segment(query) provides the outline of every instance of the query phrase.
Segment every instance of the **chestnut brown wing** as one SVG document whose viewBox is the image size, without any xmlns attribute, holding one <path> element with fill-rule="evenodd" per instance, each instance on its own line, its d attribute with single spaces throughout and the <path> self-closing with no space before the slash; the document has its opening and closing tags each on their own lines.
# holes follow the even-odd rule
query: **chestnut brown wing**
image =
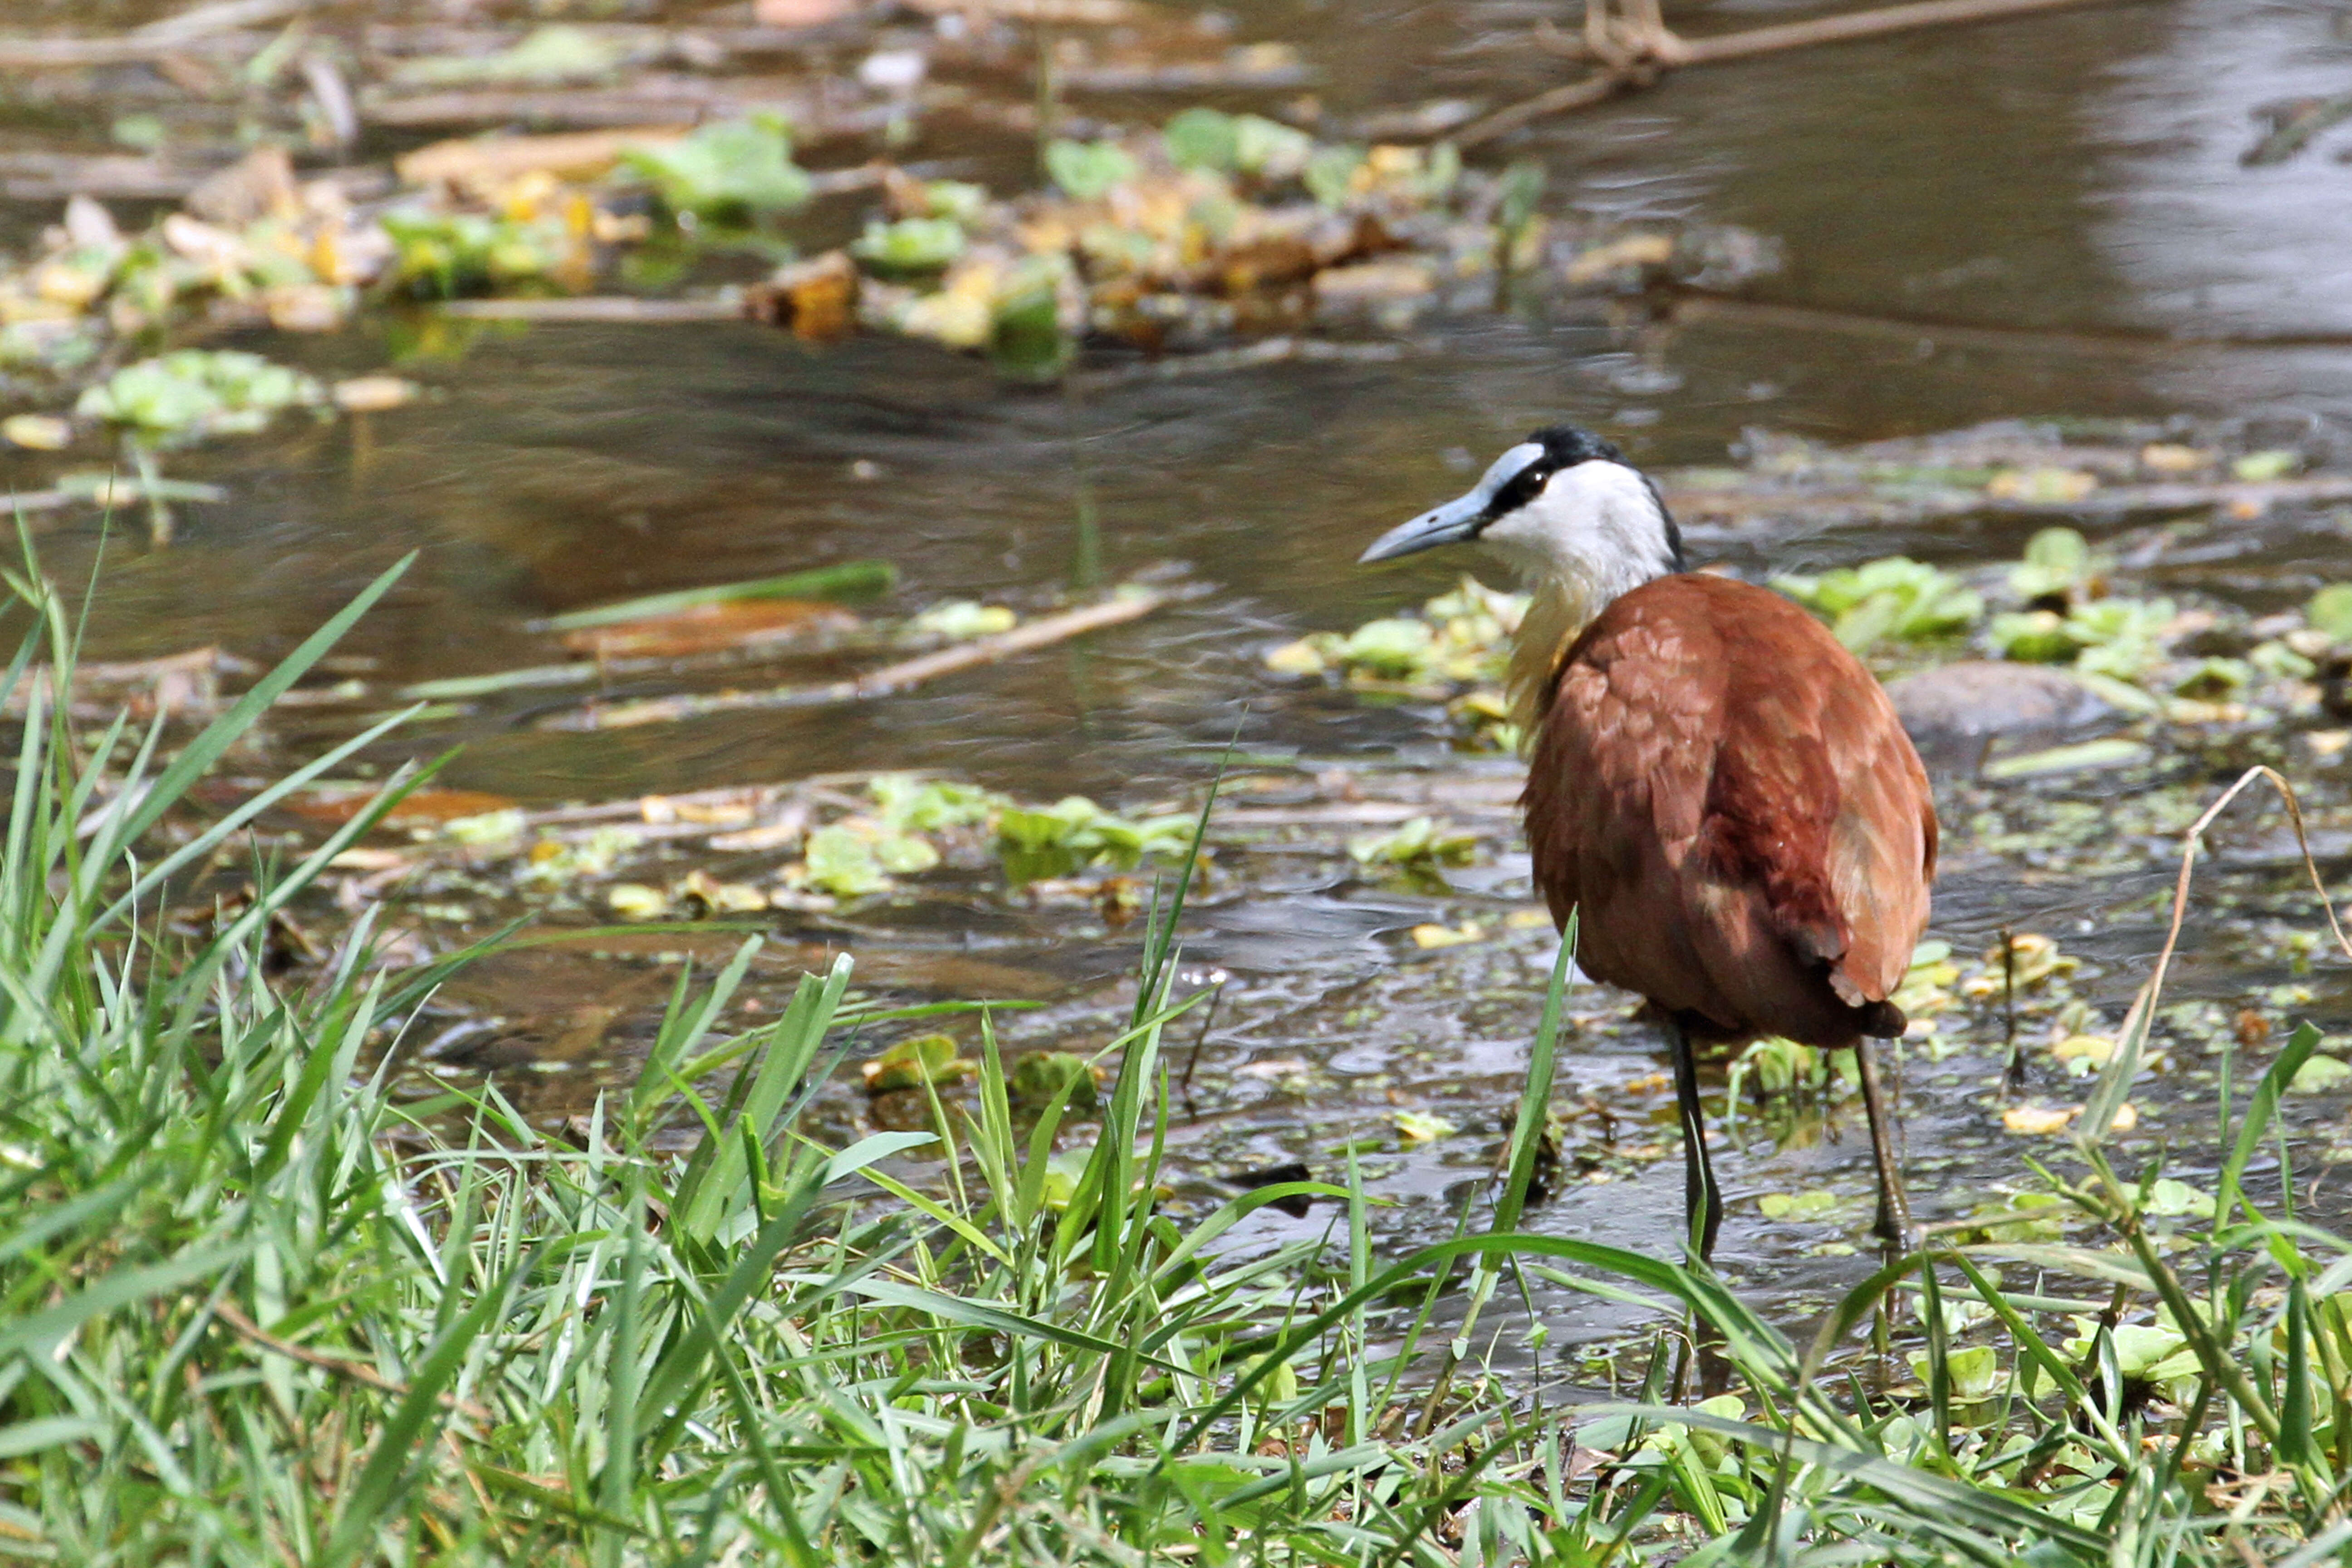
<svg viewBox="0 0 2352 1568">
<path fill-rule="evenodd" d="M 1580 962 L 1589 974 L 1639 993 L 1727 1037 L 1773 1032 L 1823 1044 L 1849 1044 L 1862 1026 L 1856 1011 L 1892 994 L 1925 921 L 1935 831 L 1923 773 L 1879 686 L 1816 620 L 1776 595 L 1722 579 L 1686 574 L 1661 579 L 1613 601 L 1569 650 L 1533 749 L 1525 803 L 1537 882 L 1558 919 L 1580 907 Z"/>
</svg>

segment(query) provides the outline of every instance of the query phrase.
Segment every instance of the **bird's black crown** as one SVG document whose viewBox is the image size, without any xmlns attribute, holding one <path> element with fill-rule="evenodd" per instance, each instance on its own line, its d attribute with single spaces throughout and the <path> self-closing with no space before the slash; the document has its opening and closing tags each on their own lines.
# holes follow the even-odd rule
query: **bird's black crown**
<svg viewBox="0 0 2352 1568">
<path fill-rule="evenodd" d="M 1532 501 L 1555 474 L 1590 461 L 1607 461 L 1633 468 L 1618 446 L 1581 427 L 1560 423 L 1538 429 L 1527 436 L 1525 444 L 1540 447 L 1543 454 L 1528 464 L 1495 492 L 1480 522 L 1479 529 Z M 1686 569 L 1681 534 L 1654 480 L 1641 474 L 1659 511 L 1673 571 Z"/>
</svg>

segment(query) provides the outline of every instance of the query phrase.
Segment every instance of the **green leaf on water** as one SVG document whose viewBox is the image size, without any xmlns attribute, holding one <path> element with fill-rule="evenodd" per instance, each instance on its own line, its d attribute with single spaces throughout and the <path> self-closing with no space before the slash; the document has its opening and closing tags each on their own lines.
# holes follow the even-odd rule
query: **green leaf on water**
<svg viewBox="0 0 2352 1568">
<path fill-rule="evenodd" d="M 1394 1121 L 1407 1142 L 1425 1142 L 1438 1141 L 1451 1136 L 1459 1131 L 1458 1124 L 1436 1115 L 1407 1110 L 1400 1110 L 1394 1113 Z"/>
<path fill-rule="evenodd" d="M 869 221 L 862 236 L 848 246 L 852 254 L 876 270 L 888 275 L 941 271 L 963 254 L 968 241 L 962 224 L 950 217 L 906 217 L 895 222 Z"/>
<path fill-rule="evenodd" d="M 78 415 L 127 426 L 174 445 L 216 436 L 251 434 L 262 430 L 278 413 L 291 407 L 320 407 L 327 400 L 323 385 L 310 376 L 244 351 L 184 349 L 131 364 L 84 392 L 75 408 Z"/>
<path fill-rule="evenodd" d="M 1990 1398 L 1999 1386 L 2000 1372 L 1997 1350 L 1991 1345 L 1975 1345 L 1953 1350 L 1946 1358 L 1946 1369 L 1953 1398 L 1970 1403 Z M 1922 1352 L 1911 1352 L 1906 1358 L 1915 1374 L 1924 1382 L 1930 1378 L 1931 1357 Z"/>
<path fill-rule="evenodd" d="M 1367 159 L 1363 149 L 1353 146 L 1331 146 L 1319 149 L 1306 162 L 1302 176 L 1308 191 L 1319 205 L 1334 209 L 1343 206 L 1351 194 L 1356 175 Z"/>
<path fill-rule="evenodd" d="M 1162 140 L 1171 160 L 1180 168 L 1229 172 L 1236 168 L 1238 135 L 1234 117 L 1205 106 L 1187 109 L 1171 119 L 1162 130 Z"/>
<path fill-rule="evenodd" d="M 2251 483 L 2265 483 L 2282 479 L 2294 472 L 2302 465 L 2300 453 L 2288 449 L 2266 449 L 2241 456 L 2231 463 L 2231 473 L 2237 480 Z"/>
<path fill-rule="evenodd" d="M 2162 1177 L 2155 1183 L 2144 1205 L 2145 1213 L 2162 1216 L 2186 1216 L 2210 1220 L 2216 1212 L 2215 1199 L 2210 1194 L 2175 1178 Z"/>
<path fill-rule="evenodd" d="M 837 897 L 858 897 L 882 890 L 889 881 L 872 842 L 843 826 L 832 824 L 810 833 L 803 854 L 807 885 Z"/>
<path fill-rule="evenodd" d="M 2352 582 L 2324 586 L 2310 599 L 2305 611 L 2305 618 L 2310 626 L 2340 642 L 2352 642 Z"/>
<path fill-rule="evenodd" d="M 1359 863 L 1402 866 L 1467 864 L 1476 857 L 1476 835 L 1451 831 L 1444 820 L 1423 816 L 1410 819 L 1391 832 L 1362 835 L 1349 841 L 1349 854 Z"/>
<path fill-rule="evenodd" d="M 2081 532 L 2067 527 L 2051 527 L 2038 531 L 2026 546 L 2021 563 L 2009 572 L 2011 589 L 2025 601 L 2071 595 L 2086 586 L 2106 565 L 2103 559 L 2095 555 Z"/>
<path fill-rule="evenodd" d="M 1099 1088 L 1086 1058 L 1071 1052 L 1029 1052 L 1015 1059 L 1005 1084 L 1012 1104 L 1032 1110 L 1048 1105 L 1068 1087 L 1067 1108 L 1083 1113 L 1096 1110 L 1099 1103 Z"/>
<path fill-rule="evenodd" d="M 1994 759 L 1983 764 L 1981 776 L 1995 782 L 2052 773 L 2122 767 L 2146 761 L 2153 752 L 2145 743 L 2118 737 L 2107 737 L 2079 743 Z"/>
<path fill-rule="evenodd" d="M 920 1087 L 925 1083 L 943 1085 L 959 1080 L 973 1071 L 973 1065 L 960 1056 L 958 1042 L 950 1036 L 931 1033 L 895 1043 L 862 1068 L 866 1089 L 874 1093 Z"/>
<path fill-rule="evenodd" d="M 611 74 L 625 61 L 625 49 L 605 36 L 583 27 L 556 25 L 538 28 L 509 47 L 478 56 L 430 56 L 405 61 L 393 68 L 392 79 L 404 86 L 445 88 L 497 84 L 538 85 L 590 80 Z"/>
<path fill-rule="evenodd" d="M 709 123 L 680 140 L 634 146 L 622 154 L 622 163 L 648 184 L 669 210 L 720 217 L 747 218 L 799 208 L 810 199 L 814 190 L 809 175 L 792 162 L 792 142 L 784 121 L 772 114 Z"/>
<path fill-rule="evenodd" d="M 2315 1054 L 2301 1065 L 2287 1086 L 2290 1093 L 2325 1093 L 2340 1089 L 2352 1080 L 2352 1064 L 2336 1058 Z"/>
<path fill-rule="evenodd" d="M 879 807 L 885 826 L 896 833 L 925 833 L 982 823 L 1010 803 L 1005 797 L 976 786 L 947 781 L 926 780 L 910 774 L 881 774 L 869 781 L 868 789 Z"/>
<path fill-rule="evenodd" d="M 1138 172 L 1134 158 L 1118 142 L 1107 140 L 1085 142 L 1060 138 L 1049 143 L 1044 155 L 1047 173 L 1056 184 L 1074 200 L 1089 201 L 1101 197 L 1113 187 L 1134 178 Z"/>
<path fill-rule="evenodd" d="M 1759 1207 L 1767 1218 L 1812 1219 L 1827 1215 L 1836 1207 L 1839 1200 L 1834 1193 L 1821 1188 L 1796 1193 L 1773 1193 L 1763 1194 L 1759 1200 Z"/>
<path fill-rule="evenodd" d="M 1244 174 L 1267 180 L 1285 179 L 1302 171 L 1314 153 L 1314 141 L 1303 132 L 1260 115 L 1244 113 L 1234 118 L 1234 166 Z"/>
<path fill-rule="evenodd" d="M 1855 567 L 1836 569 L 1815 577 L 1786 576 L 1774 579 L 1772 586 L 1827 617 L 1843 643 L 1860 652 L 1886 637 L 1900 641 L 1927 640 L 1965 631 L 1982 613 L 1981 598 L 1951 574 L 1934 566 L 1899 556 L 1878 559 Z"/>
</svg>

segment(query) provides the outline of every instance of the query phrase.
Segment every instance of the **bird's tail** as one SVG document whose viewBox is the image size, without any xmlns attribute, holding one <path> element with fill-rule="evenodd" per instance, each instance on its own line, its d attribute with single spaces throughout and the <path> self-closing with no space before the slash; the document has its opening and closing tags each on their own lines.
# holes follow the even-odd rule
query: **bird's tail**
<svg viewBox="0 0 2352 1568">
<path fill-rule="evenodd" d="M 1864 1004 L 1856 1009 L 1856 1026 L 1863 1036 L 1874 1038 L 1894 1038 L 1902 1036 L 1907 1028 L 1907 1016 L 1900 1007 L 1888 1001 L 1876 1001 Z"/>
</svg>

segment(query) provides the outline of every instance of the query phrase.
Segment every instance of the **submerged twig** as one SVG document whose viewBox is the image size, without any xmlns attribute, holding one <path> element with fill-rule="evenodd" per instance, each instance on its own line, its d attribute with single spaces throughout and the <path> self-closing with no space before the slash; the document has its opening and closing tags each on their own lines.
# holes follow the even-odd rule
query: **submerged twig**
<svg viewBox="0 0 2352 1568">
<path fill-rule="evenodd" d="M 687 720 L 729 712 L 830 705 L 868 700 L 902 691 L 940 678 L 1141 618 L 1173 602 L 1179 595 L 1167 590 L 1134 589 L 1097 604 L 1041 618 L 996 636 L 979 638 L 887 666 L 848 679 L 821 685 L 677 696 L 596 707 L 550 721 L 545 728 L 598 730 Z"/>
<path fill-rule="evenodd" d="M 706 298 L 654 299 L 628 296 L 601 296 L 454 300 L 438 306 L 441 314 L 466 319 L 537 322 L 661 323 L 733 321 L 742 315 L 740 300 L 723 294 Z"/>
<path fill-rule="evenodd" d="M 1507 107 L 1469 125 L 1450 138 L 1459 146 L 1470 146 L 1497 138 L 1542 118 L 1601 102 L 1621 92 L 1648 86 L 1665 69 L 1753 58 L 1820 45 L 1859 40 L 1933 26 L 1967 25 L 2103 2 L 2099 0 L 1922 0 L 1918 3 L 1748 29 L 1704 39 L 1685 40 L 1659 25 L 1644 29 L 1633 51 L 1613 47 L 1604 68 L 1584 78 Z"/>
<path fill-rule="evenodd" d="M 2242 167 L 2262 167 L 2284 163 L 2297 154 L 2316 136 L 2352 117 L 2352 92 L 2325 99 L 2297 99 L 2257 111 L 2270 121 L 2271 130 L 2240 159 Z"/>
</svg>

